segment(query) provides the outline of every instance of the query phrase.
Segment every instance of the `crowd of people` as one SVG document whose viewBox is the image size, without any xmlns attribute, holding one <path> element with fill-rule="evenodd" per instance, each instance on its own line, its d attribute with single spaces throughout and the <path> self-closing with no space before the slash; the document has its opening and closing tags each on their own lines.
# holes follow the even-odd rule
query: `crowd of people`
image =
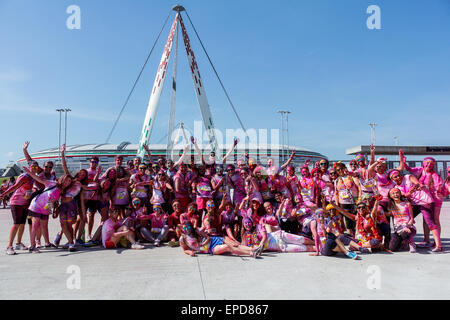
<svg viewBox="0 0 450 320">
<path fill-rule="evenodd" d="M 370 160 L 360 154 L 351 160 L 348 167 L 342 162 L 330 163 L 325 158 L 313 164 L 307 160 L 298 170 L 291 164 L 295 151 L 281 167 L 275 165 L 271 158 L 264 166 L 246 154 L 234 164 L 227 164 L 228 159 L 237 144 L 237 140 L 221 162 L 217 164 L 214 152 L 206 161 L 194 140 L 190 139 L 202 164 L 196 165 L 194 155 L 186 162 L 189 143 L 177 163 L 161 157 L 154 161 L 147 146 L 147 160 L 137 157 L 124 164 L 121 156 L 115 156 L 115 165 L 103 171 L 96 156 L 90 157 L 90 167 L 71 174 L 66 163 L 65 146 L 61 146 L 61 157 L 64 175 L 57 177 L 53 169 L 54 163 L 48 160 L 42 168 L 27 152 L 29 141 L 22 146 L 28 165 L 17 179 L 2 184 L 0 198 L 4 206 L 9 202 L 13 219 L 6 254 L 14 255 L 18 249 L 40 254 L 42 248 L 60 248 L 75 252 L 80 247 L 102 246 L 107 249 L 122 247 L 142 250 L 147 242 L 157 247 L 165 243 L 172 247 L 181 247 L 184 253 L 193 256 L 199 253 L 239 255 L 257 257 L 265 251 L 284 252 L 309 252 L 311 256 L 343 254 L 357 260 L 359 255 L 383 251 L 391 252 L 405 250 L 416 253 L 417 247 L 428 248 L 434 252 L 442 251 L 439 217 L 443 199 L 450 194 L 450 167 L 445 181 L 435 172 L 435 160 L 430 157 L 424 158 L 422 167 L 410 168 L 402 151 L 399 152 L 400 162 L 399 168 L 388 170 L 386 158 L 375 159 L 375 147 L 371 146 Z M 415 244 L 416 220 L 421 213 L 423 218 L 424 237 L 422 242 Z M 49 217 L 60 220 L 60 229 L 51 243 L 48 229 Z M 25 246 L 22 241 L 26 223 L 29 227 L 30 247 Z M 99 226 L 94 230 L 96 213 L 100 218 Z M 64 237 L 68 242 L 61 246 L 61 241 Z M 431 232 L 434 243 L 430 241 Z"/>
</svg>

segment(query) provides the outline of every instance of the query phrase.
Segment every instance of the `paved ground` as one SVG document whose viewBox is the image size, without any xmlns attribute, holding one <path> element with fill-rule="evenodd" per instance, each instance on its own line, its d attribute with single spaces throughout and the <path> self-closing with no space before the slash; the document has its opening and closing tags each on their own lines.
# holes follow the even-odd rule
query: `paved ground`
<svg viewBox="0 0 450 320">
<path fill-rule="evenodd" d="M 180 248 L 161 247 L 157 248 L 150 247 L 140 251 L 120 249 L 116 250 L 105 250 L 97 247 L 73 253 L 60 250 L 48 250 L 39 255 L 22 252 L 14 256 L 7 256 L 4 251 L 0 253 L 0 299 L 193 299 L 375 299 L 450 299 L 449 267 L 450 263 L 450 203 L 446 202 L 441 215 L 445 252 L 440 254 L 433 254 L 424 249 L 415 254 L 404 252 L 392 254 L 381 253 L 362 256 L 362 260 L 354 261 L 344 257 L 312 257 L 305 253 L 287 254 L 266 253 L 258 259 L 224 256 L 203 255 L 193 258 L 184 254 Z M 6 248 L 8 234 L 12 221 L 9 209 L 0 211 L 0 248 Z M 78 266 L 80 271 L 80 289 L 69 289 L 66 283 L 74 277 L 69 266 Z M 59 224 L 53 219 L 50 223 L 50 232 L 52 239 Z M 422 219 L 418 218 L 418 241 L 422 236 Z M 377 267 L 380 275 L 379 289 L 368 289 L 378 285 L 375 279 Z M 27 232 L 23 241 L 29 244 L 29 237 Z"/>
</svg>

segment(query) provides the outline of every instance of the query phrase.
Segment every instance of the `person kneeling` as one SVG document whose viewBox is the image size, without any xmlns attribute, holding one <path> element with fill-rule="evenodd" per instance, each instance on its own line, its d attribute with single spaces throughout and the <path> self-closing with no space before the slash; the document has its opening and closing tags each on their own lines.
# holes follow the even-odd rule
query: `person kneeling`
<svg viewBox="0 0 450 320">
<path fill-rule="evenodd" d="M 140 245 L 136 242 L 134 232 L 134 228 L 129 228 L 121 223 L 121 222 L 118 218 L 120 212 L 119 210 L 115 210 L 110 213 L 109 219 L 104 222 L 102 228 L 102 241 L 103 245 L 106 249 L 110 249 L 117 248 L 117 245 L 122 238 L 126 239 L 132 244 L 131 247 L 133 249 L 143 249 L 145 246 Z"/>
</svg>

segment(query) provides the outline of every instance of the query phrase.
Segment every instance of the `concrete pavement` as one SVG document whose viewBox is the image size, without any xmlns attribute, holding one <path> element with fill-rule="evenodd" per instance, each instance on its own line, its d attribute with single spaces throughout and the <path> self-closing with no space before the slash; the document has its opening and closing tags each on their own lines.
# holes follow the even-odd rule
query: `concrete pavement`
<svg viewBox="0 0 450 320">
<path fill-rule="evenodd" d="M 418 253 L 401 252 L 393 254 L 379 253 L 362 256 L 362 260 L 354 261 L 344 257 L 311 257 L 307 253 L 289 254 L 265 253 L 258 259 L 247 257 L 201 255 L 197 257 L 186 256 L 180 248 L 161 247 L 157 249 L 148 244 L 146 249 L 138 251 L 128 249 L 106 250 L 99 247 L 89 248 L 72 253 L 60 249 L 42 250 L 42 254 L 33 254 L 23 251 L 14 256 L 6 256 L 5 251 L 12 220 L 9 208 L 0 212 L 0 299 L 186 299 L 191 300 L 214 299 L 412 299 L 450 299 L 450 202 L 445 202 L 441 213 L 444 253 L 432 254 L 429 250 L 419 249 Z M 57 220 L 51 220 L 49 224 L 51 240 L 55 236 L 58 226 Z M 418 229 L 417 241 L 422 240 L 422 218 L 418 216 L 416 225 Z M 24 236 L 24 244 L 29 245 L 29 235 L 27 230 Z M 76 288 L 78 273 L 80 288 Z"/>
</svg>

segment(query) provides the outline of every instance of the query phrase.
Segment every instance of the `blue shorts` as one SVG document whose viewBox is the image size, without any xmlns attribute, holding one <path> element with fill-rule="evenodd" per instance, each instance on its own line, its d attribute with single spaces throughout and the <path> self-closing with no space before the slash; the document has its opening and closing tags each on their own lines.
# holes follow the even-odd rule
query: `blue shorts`
<svg viewBox="0 0 450 320">
<path fill-rule="evenodd" d="M 222 237 L 214 237 L 214 236 L 210 238 L 210 241 L 208 251 L 210 254 L 214 254 L 213 252 L 215 247 L 224 243 L 224 238 Z"/>
</svg>

